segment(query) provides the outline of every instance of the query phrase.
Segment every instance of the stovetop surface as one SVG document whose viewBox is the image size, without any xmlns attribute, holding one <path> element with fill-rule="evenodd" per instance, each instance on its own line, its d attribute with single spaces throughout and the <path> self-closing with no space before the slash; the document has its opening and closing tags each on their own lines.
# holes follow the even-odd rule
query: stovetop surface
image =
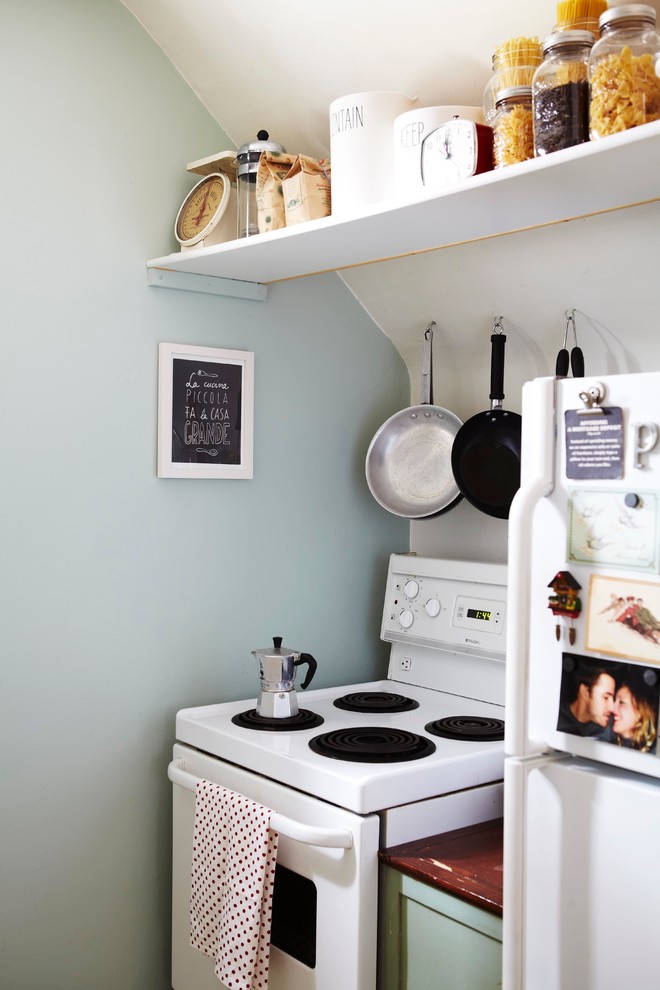
<svg viewBox="0 0 660 990">
<path fill-rule="evenodd" d="M 427 558 L 408 554 L 392 554 L 389 561 L 380 638 L 391 645 L 387 680 L 297 692 L 299 708 L 322 716 L 323 724 L 297 731 L 261 731 L 232 723 L 233 716 L 256 708 L 256 698 L 180 711 L 176 721 L 177 741 L 357 813 L 381 811 L 503 779 L 504 746 L 503 741 L 450 739 L 426 732 L 426 725 L 441 718 L 467 716 L 503 718 L 506 609 L 505 568 L 501 565 Z M 309 741 L 323 733 L 357 734 L 349 730 L 371 726 L 387 730 L 387 736 L 415 734 L 424 741 L 423 753 L 408 761 L 350 762 L 311 750 Z M 404 712 L 354 712 L 335 707 L 334 700 L 347 693 L 394 692 L 415 700 L 419 706 Z"/>
<path fill-rule="evenodd" d="M 387 679 L 380 681 L 298 692 L 299 708 L 319 714 L 324 720 L 322 725 L 303 730 L 270 732 L 241 727 L 231 723 L 234 716 L 255 707 L 257 698 L 182 710 L 176 715 L 176 740 L 228 761 L 359 813 L 377 811 L 498 780 L 503 775 L 503 743 L 446 739 L 426 732 L 425 725 L 431 721 L 451 716 L 480 716 L 503 719 L 505 710 L 499 705 Z M 371 726 L 396 729 L 416 734 L 434 743 L 433 753 L 411 762 L 356 763 L 333 759 L 315 752 L 309 746 L 310 740 L 321 734 L 345 728 Z M 396 692 L 419 703 L 413 710 L 394 713 L 346 711 L 334 705 L 334 699 L 353 692 Z"/>
</svg>

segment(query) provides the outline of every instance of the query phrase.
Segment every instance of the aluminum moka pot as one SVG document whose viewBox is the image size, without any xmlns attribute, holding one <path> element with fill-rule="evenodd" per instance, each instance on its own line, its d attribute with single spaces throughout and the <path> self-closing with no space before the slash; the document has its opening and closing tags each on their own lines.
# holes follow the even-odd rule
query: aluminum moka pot
<svg viewBox="0 0 660 990">
<path fill-rule="evenodd" d="M 252 655 L 256 657 L 259 663 L 261 689 L 256 708 L 257 714 L 263 717 L 274 718 L 288 718 L 296 715 L 299 709 L 294 688 L 295 668 L 302 664 L 307 664 L 309 669 L 305 678 L 301 685 L 301 689 L 306 689 L 311 681 L 316 671 L 317 663 L 313 655 L 282 647 L 282 637 L 273 637 L 273 647 L 251 651 Z"/>
</svg>

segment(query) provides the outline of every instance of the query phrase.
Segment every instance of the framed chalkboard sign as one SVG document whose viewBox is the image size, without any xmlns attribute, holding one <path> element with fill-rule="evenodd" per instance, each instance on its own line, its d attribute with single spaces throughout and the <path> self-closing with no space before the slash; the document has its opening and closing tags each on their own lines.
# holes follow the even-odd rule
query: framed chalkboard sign
<svg viewBox="0 0 660 990">
<path fill-rule="evenodd" d="M 158 460 L 158 477 L 185 478 L 247 479 L 253 476 L 253 403 L 254 357 L 252 352 L 162 343 L 159 347 Z"/>
</svg>

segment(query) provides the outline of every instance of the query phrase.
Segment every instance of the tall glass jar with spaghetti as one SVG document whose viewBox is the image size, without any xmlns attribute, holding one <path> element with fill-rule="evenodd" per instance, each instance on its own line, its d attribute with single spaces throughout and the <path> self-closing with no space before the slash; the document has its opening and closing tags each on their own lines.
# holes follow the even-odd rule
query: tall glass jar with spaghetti
<svg viewBox="0 0 660 990">
<path fill-rule="evenodd" d="M 504 88 L 497 94 L 493 136 L 495 169 L 527 160 L 534 156 L 532 101 L 532 89 L 530 85 Z"/>
<path fill-rule="evenodd" d="M 565 30 L 585 30 L 591 32 L 596 39 L 599 34 L 599 18 L 608 6 L 608 0 L 559 0 L 556 10 L 556 25 L 553 32 Z"/>
<path fill-rule="evenodd" d="M 537 37 L 517 37 L 508 40 L 498 46 L 492 57 L 492 74 L 485 88 L 483 100 L 484 123 L 493 126 L 495 115 L 497 94 L 502 90 L 522 85 L 531 85 L 534 73 L 543 60 L 541 45 Z"/>
<path fill-rule="evenodd" d="M 607 9 L 599 19 L 600 38 L 593 47 L 589 58 L 590 106 L 590 135 L 592 139 L 598 139 L 660 118 L 660 79 L 656 73 L 656 64 L 660 54 L 660 38 L 656 30 L 656 16 L 654 7 L 643 4 L 629 4 Z"/>
<path fill-rule="evenodd" d="M 595 38 L 591 32 L 579 30 L 563 30 L 551 34 L 542 45 L 544 60 L 535 73 L 532 85 L 532 99 L 534 123 L 534 153 L 539 157 L 589 140 L 589 101 L 588 60 Z"/>
</svg>

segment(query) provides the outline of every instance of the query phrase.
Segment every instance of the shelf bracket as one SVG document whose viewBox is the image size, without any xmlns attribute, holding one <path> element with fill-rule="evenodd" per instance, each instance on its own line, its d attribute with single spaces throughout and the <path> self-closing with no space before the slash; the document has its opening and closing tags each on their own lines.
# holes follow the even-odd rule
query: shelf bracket
<svg viewBox="0 0 660 990">
<path fill-rule="evenodd" d="M 239 280 L 214 276 L 208 276 L 157 268 L 147 268 L 148 284 L 153 286 L 234 297 L 257 301 L 264 301 L 267 296 L 267 285 L 260 283 Z"/>
</svg>

